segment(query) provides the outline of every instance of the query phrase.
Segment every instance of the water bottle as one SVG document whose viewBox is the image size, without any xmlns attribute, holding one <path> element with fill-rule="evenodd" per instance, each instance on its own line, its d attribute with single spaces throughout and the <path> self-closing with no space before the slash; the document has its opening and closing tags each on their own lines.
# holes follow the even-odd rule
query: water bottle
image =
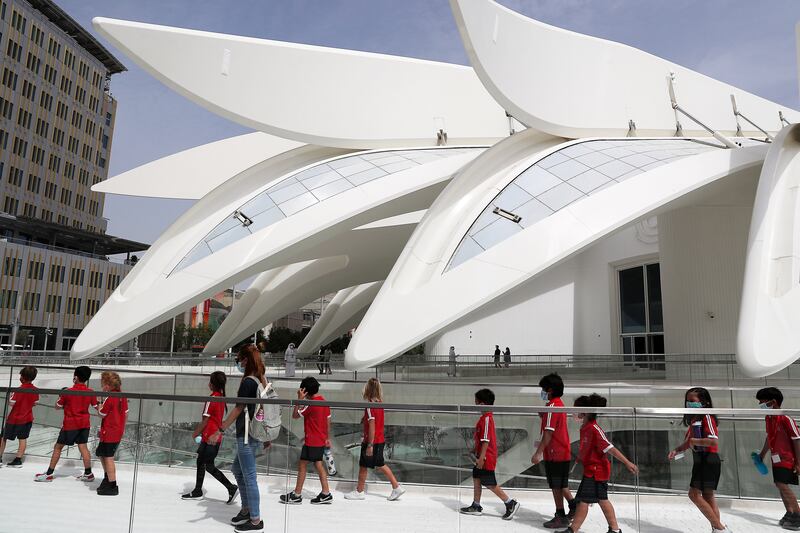
<svg viewBox="0 0 800 533">
<path fill-rule="evenodd" d="M 324 450 L 324 460 L 329 476 L 336 476 L 337 472 L 334 459 L 332 452 L 330 448 L 326 447 Z"/>
<path fill-rule="evenodd" d="M 763 462 L 761 456 L 759 452 L 754 451 L 751 455 L 752 460 L 756 468 L 761 475 L 768 475 L 768 470 L 767 466 Z"/>
<path fill-rule="evenodd" d="M 194 439 L 197 444 L 200 444 L 202 441 L 202 437 L 199 435 L 194 438 L 196 439 Z"/>
</svg>

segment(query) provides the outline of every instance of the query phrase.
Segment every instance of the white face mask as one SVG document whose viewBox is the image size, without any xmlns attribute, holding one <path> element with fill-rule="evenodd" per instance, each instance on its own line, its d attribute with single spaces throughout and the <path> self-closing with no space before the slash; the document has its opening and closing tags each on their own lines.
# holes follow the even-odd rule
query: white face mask
<svg viewBox="0 0 800 533">
<path fill-rule="evenodd" d="M 581 423 L 584 421 L 585 415 L 581 413 L 574 413 L 572 416 L 575 421 Z"/>
<path fill-rule="evenodd" d="M 548 401 L 549 399 L 549 395 L 547 391 L 546 390 L 542 390 L 541 392 L 540 390 L 540 398 L 544 401 Z"/>
<path fill-rule="evenodd" d="M 762 409 L 771 409 L 769 402 L 765 402 L 767 403 L 759 403 L 759 408 Z"/>
</svg>

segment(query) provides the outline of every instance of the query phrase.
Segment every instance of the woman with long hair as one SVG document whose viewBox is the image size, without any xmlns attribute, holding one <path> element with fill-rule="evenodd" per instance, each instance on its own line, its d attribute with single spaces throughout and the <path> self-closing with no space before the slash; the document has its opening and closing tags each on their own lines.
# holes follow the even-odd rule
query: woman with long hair
<svg viewBox="0 0 800 533">
<path fill-rule="evenodd" d="M 359 472 L 357 489 L 345 495 L 345 499 L 356 500 L 365 500 L 365 488 L 368 469 L 377 469 L 388 479 L 392 487 L 392 491 L 387 500 L 393 501 L 398 499 L 405 491 L 399 484 L 390 468 L 385 464 L 383 455 L 385 442 L 384 433 L 384 409 L 370 406 L 365 409 L 362 419 L 363 433 L 359 466 Z M 369 402 L 379 403 L 383 402 L 383 396 L 381 382 L 376 378 L 370 378 L 365 385 L 363 391 L 363 399 Z"/>
<path fill-rule="evenodd" d="M 260 518 L 260 495 L 257 483 L 256 462 L 256 454 L 265 444 L 248 435 L 245 443 L 246 431 L 245 416 L 254 419 L 256 404 L 237 404 L 222 423 L 216 433 L 208 438 L 212 444 L 218 443 L 224 430 L 235 423 L 236 431 L 237 453 L 231 468 L 237 482 L 241 496 L 242 509 L 230 522 L 236 527 L 235 531 L 239 532 L 263 530 L 263 522 Z M 267 387 L 264 364 L 260 353 L 255 345 L 249 344 L 240 348 L 236 357 L 237 369 L 244 374 L 237 393 L 237 397 L 248 398 L 258 398 L 259 385 Z"/>
<path fill-rule="evenodd" d="M 718 452 L 718 444 L 717 417 L 712 414 L 685 414 L 682 421 L 688 428 L 683 442 L 669 453 L 668 457 L 671 461 L 680 453 L 690 448 L 692 449 L 694 462 L 688 495 L 691 501 L 712 525 L 712 533 L 729 533 L 729 529 L 721 522 L 720 510 L 716 502 L 715 496 L 721 473 L 721 462 Z M 684 404 L 686 408 L 713 408 L 713 404 L 709 391 L 701 386 L 686 390 Z"/>
<path fill-rule="evenodd" d="M 225 487 L 228 493 L 227 505 L 232 503 L 238 491 L 238 487 L 229 481 L 227 477 L 216 467 L 215 462 L 221 443 L 221 438 L 213 444 L 209 442 L 210 437 L 216 433 L 220 426 L 223 418 L 226 406 L 224 402 L 206 402 L 203 410 L 202 419 L 193 432 L 192 436 L 198 443 L 196 481 L 194 490 L 181 496 L 183 500 L 195 500 L 203 498 L 203 484 L 206 471 L 210 474 Z M 225 387 L 227 378 L 224 372 L 217 371 L 210 373 L 208 387 L 211 392 L 211 397 L 225 397 Z"/>
</svg>

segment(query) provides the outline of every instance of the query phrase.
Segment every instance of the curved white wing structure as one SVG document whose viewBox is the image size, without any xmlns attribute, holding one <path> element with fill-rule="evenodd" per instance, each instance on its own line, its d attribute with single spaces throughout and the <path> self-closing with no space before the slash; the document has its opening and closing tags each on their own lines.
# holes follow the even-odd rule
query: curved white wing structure
<svg viewBox="0 0 800 533">
<path fill-rule="evenodd" d="M 390 146 L 430 146 L 436 144 L 438 130 L 444 130 L 453 144 L 486 144 L 508 134 L 508 123 L 503 110 L 489 95 L 470 67 L 407 58 L 250 38 L 102 18 L 93 20 L 96 30 L 152 75 L 183 96 L 224 117 L 251 128 L 304 143 L 351 148 L 372 148 Z"/>
<path fill-rule="evenodd" d="M 300 147 L 300 143 L 276 137 L 260 132 L 255 132 L 214 142 L 185 150 L 145 164 L 98 183 L 92 187 L 92 191 L 113 194 L 159 198 L 187 199 L 192 200 L 199 199 L 230 178 L 261 162 L 293 149 Z"/>
<path fill-rule="evenodd" d="M 204 352 L 217 353 L 226 349 L 258 329 L 322 296 L 356 284 L 385 279 L 419 220 L 419 214 L 416 219 L 403 224 L 383 226 L 370 229 L 355 229 L 340 236 L 337 240 L 338 255 L 290 265 L 269 271 L 258 275 L 244 295 L 206 345 Z"/>
<path fill-rule="evenodd" d="M 476 233 L 454 234 L 449 246 L 440 247 L 441 239 L 430 225 L 440 225 L 448 208 L 438 202 L 429 209 L 352 339 L 346 355 L 346 366 L 355 369 L 371 366 L 391 358 L 422 342 L 454 322 L 584 249 L 604 236 L 660 209 L 721 178 L 760 167 L 767 149 L 763 145 L 731 150 L 713 149 L 700 155 L 676 154 L 683 157 L 670 164 L 651 167 L 632 150 L 623 151 L 611 141 L 602 140 L 609 146 L 595 146 L 590 150 L 578 143 L 569 143 L 558 148 L 546 150 L 533 158 L 536 163 L 523 173 L 511 175 L 495 202 L 507 215 L 498 214 L 494 217 L 512 226 L 499 227 L 485 241 Z M 597 154 L 614 158 L 614 164 L 604 168 L 610 175 L 623 169 L 620 159 L 639 160 L 643 166 L 617 176 L 587 193 L 581 193 L 568 170 L 575 158 L 594 158 L 598 168 L 609 163 Z M 658 142 L 693 143 L 683 139 L 649 140 L 619 139 L 643 150 Z M 457 264 L 452 264 L 459 248 L 472 240 L 484 244 L 480 249 L 473 249 Z M 542 192 L 542 183 L 561 173 L 558 183 L 554 182 Z M 457 177 L 442 196 L 463 186 Z M 426 302 L 426 313 L 414 312 L 420 302 Z M 526 204 L 529 208 L 519 220 L 512 220 Z M 668 150 L 656 145 L 655 150 L 666 159 Z M 504 209 L 505 201 L 517 202 L 517 208 Z M 465 221 L 473 229 L 479 217 Z M 540 162 L 547 167 L 549 177 L 541 172 Z M 430 231 L 433 245 L 425 242 Z M 542 204 L 549 212 L 541 209 L 531 202 Z M 505 197 L 506 191 L 514 191 L 513 196 Z M 569 192 L 564 185 L 572 187 L 576 192 Z M 491 157 L 491 149 L 482 159 Z M 532 223 L 526 226 L 526 215 Z"/>
<path fill-rule="evenodd" d="M 471 63 L 493 97 L 513 116 L 528 126 L 551 134 L 570 138 L 627 135 L 630 120 L 634 121 L 638 135 L 646 136 L 673 135 L 676 130 L 676 118 L 670 102 L 667 82 L 671 72 L 675 74 L 675 90 L 678 104 L 716 131 L 735 136 L 738 127 L 729 96 L 735 95 L 740 112 L 764 129 L 773 132 L 784 127 L 779 118 L 779 110 L 792 122 L 800 121 L 800 114 L 759 97 L 629 46 L 556 28 L 523 16 L 490 0 L 451 0 L 452 9 Z M 688 119 L 681 117 L 684 134 L 690 136 L 708 136 L 707 132 Z M 744 135 L 764 136 L 745 121 L 740 121 Z"/>
<path fill-rule="evenodd" d="M 71 356 L 77 359 L 97 354 L 142 332 L 198 301 L 231 284 L 280 266 L 318 258 L 339 255 L 336 239 L 352 229 L 380 219 L 427 208 L 457 170 L 477 156 L 484 148 L 454 148 L 439 149 L 371 152 L 319 161 L 319 149 L 298 149 L 252 168 L 214 190 L 189 210 L 160 238 L 96 314 L 73 345 Z M 305 166 L 298 168 L 298 158 L 289 155 L 298 151 L 306 155 Z"/>
<path fill-rule="evenodd" d="M 310 330 L 297 349 L 298 353 L 303 354 L 315 353 L 320 347 L 337 338 L 358 325 L 377 294 L 384 281 L 373 282 L 343 289 L 337 293 L 323 312 L 320 318 Z"/>
<path fill-rule="evenodd" d="M 758 184 L 750 229 L 737 340 L 737 359 L 747 374 L 756 377 L 766 376 L 786 367 L 800 357 L 800 329 L 798 322 L 800 315 L 800 199 L 797 194 L 800 189 L 800 124 L 785 128 L 776 138 L 766 157 Z"/>
</svg>

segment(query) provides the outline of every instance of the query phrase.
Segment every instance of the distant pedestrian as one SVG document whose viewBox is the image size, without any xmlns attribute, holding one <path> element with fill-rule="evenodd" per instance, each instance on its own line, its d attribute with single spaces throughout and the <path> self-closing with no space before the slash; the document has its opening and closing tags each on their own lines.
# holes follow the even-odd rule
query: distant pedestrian
<svg viewBox="0 0 800 533">
<path fill-rule="evenodd" d="M 507 369 L 510 365 L 511 361 L 511 355 L 510 348 L 506 346 L 504 353 L 503 353 L 505 366 Z"/>
<path fill-rule="evenodd" d="M 454 346 L 449 347 L 449 353 L 448 357 L 449 363 L 448 376 L 456 377 L 457 373 L 456 366 L 456 359 L 458 356 L 456 355 Z"/>
<path fill-rule="evenodd" d="M 286 349 L 284 358 L 285 364 L 285 377 L 295 377 L 296 361 L 297 361 L 296 356 L 295 347 L 294 343 L 290 343 Z"/>
<path fill-rule="evenodd" d="M 494 367 L 496 368 L 500 368 L 501 366 L 500 361 L 501 351 L 499 347 L 499 345 L 496 345 L 494 353 Z"/>
<path fill-rule="evenodd" d="M 318 362 L 316 366 L 317 366 L 319 375 L 323 375 L 324 373 L 324 346 L 320 346 L 319 350 L 318 351 L 318 359 L 317 357 Z"/>
<path fill-rule="evenodd" d="M 323 373 L 330 375 L 332 374 L 331 365 L 330 366 L 331 357 L 333 353 L 329 345 L 325 350 L 324 355 Z"/>
</svg>

